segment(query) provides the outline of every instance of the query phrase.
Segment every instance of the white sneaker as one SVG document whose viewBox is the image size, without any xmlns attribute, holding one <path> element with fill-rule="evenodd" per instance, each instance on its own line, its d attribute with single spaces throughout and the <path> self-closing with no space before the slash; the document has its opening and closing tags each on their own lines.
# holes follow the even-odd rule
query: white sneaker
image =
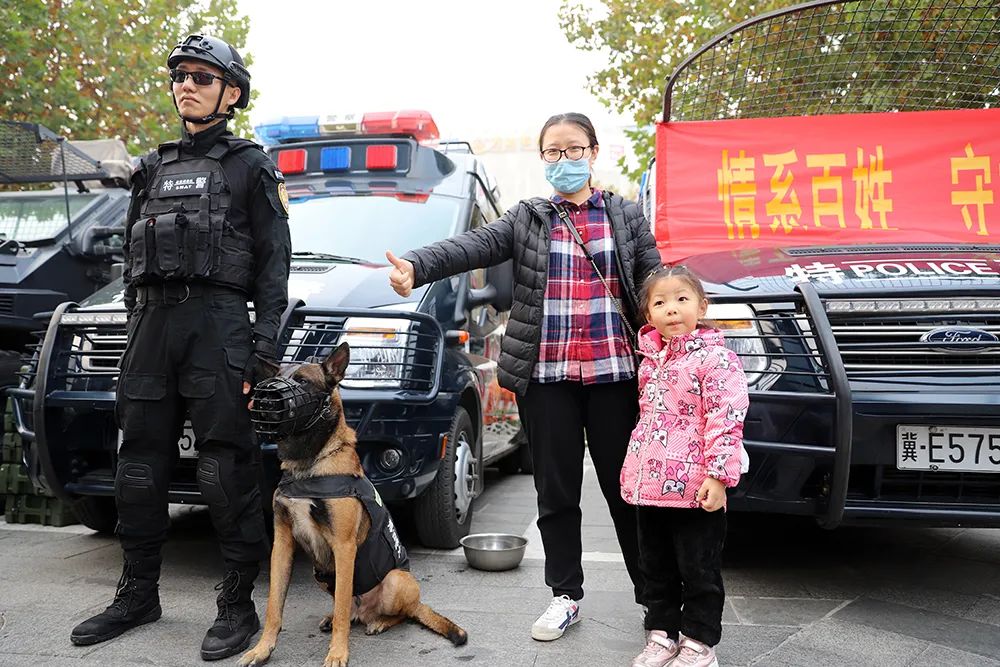
<svg viewBox="0 0 1000 667">
<path fill-rule="evenodd" d="M 564 595 L 559 597 L 554 597 L 546 611 L 536 620 L 532 627 L 531 634 L 532 638 L 539 641 L 550 641 L 560 638 L 569 626 L 579 621 L 579 603 Z"/>
</svg>

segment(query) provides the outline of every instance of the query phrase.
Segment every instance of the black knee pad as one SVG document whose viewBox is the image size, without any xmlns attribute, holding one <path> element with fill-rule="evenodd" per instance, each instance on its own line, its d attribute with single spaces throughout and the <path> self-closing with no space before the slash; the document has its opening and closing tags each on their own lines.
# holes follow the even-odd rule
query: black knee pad
<svg viewBox="0 0 1000 667">
<path fill-rule="evenodd" d="M 207 456 L 202 454 L 199 459 L 196 470 L 197 481 L 203 498 L 208 505 L 218 507 L 228 507 L 230 502 L 223 480 L 231 481 L 234 466 L 231 460 L 219 457 Z"/>
<path fill-rule="evenodd" d="M 115 495 L 118 500 L 127 503 L 139 504 L 154 502 L 158 496 L 153 470 L 151 464 L 136 462 L 120 462 L 115 479 Z"/>
</svg>

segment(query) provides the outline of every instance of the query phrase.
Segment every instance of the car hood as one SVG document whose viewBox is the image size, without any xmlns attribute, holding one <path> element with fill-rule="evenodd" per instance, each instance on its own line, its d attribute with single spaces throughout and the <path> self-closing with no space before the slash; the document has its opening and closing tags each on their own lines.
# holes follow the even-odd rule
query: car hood
<svg viewBox="0 0 1000 667">
<path fill-rule="evenodd" d="M 322 261 L 296 262 L 292 264 L 288 286 L 289 299 L 301 299 L 308 307 L 345 308 L 364 308 L 387 307 L 420 301 L 427 287 L 416 288 L 409 297 L 400 297 L 389 286 L 390 266 L 353 264 Z M 109 305 L 124 308 L 124 290 L 122 281 L 118 279 L 81 302 L 81 308 L 107 309 Z"/>
<path fill-rule="evenodd" d="M 887 290 L 914 289 L 950 285 L 957 287 L 980 285 L 1000 286 L 1000 246 L 942 245 L 874 245 L 846 247 L 757 248 L 692 256 L 682 263 L 701 278 L 709 294 L 763 294 L 791 292 L 797 283 L 811 282 L 822 292 L 869 290 L 883 292 Z"/>
</svg>

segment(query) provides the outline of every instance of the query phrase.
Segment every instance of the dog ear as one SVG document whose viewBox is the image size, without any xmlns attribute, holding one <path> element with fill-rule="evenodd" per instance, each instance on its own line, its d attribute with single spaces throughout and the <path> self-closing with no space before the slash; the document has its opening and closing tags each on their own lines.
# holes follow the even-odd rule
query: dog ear
<svg viewBox="0 0 1000 667">
<path fill-rule="evenodd" d="M 276 376 L 280 373 L 281 365 L 272 361 L 258 356 L 259 364 L 258 368 L 260 372 L 259 382 Z"/>
<path fill-rule="evenodd" d="M 345 372 L 350 360 L 350 351 L 348 342 L 344 342 L 339 345 L 321 364 L 327 382 L 331 387 L 339 384 L 344 377 Z"/>
</svg>

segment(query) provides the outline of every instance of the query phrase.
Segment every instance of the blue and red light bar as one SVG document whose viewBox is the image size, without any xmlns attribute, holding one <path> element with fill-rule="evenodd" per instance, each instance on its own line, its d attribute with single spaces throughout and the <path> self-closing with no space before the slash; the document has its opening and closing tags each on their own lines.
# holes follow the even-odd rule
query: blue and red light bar
<svg viewBox="0 0 1000 667">
<path fill-rule="evenodd" d="M 403 110 L 392 112 L 373 112 L 361 114 L 344 114 L 323 116 L 304 116 L 284 117 L 256 126 L 255 131 L 259 139 L 266 145 L 278 144 L 293 140 L 321 139 L 347 135 L 403 135 L 412 137 L 421 143 L 436 141 L 440 136 L 436 123 L 428 112 L 420 110 Z"/>
</svg>

